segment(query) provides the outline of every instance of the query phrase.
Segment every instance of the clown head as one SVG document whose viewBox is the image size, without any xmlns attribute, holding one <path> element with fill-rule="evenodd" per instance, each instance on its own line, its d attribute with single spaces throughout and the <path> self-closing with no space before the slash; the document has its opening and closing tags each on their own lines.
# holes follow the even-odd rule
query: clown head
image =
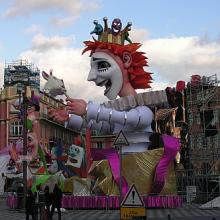
<svg viewBox="0 0 220 220">
<path fill-rule="evenodd" d="M 108 53 L 103 52 L 99 51 L 101 52 L 96 52 L 92 55 L 91 60 L 91 70 L 88 77 L 88 81 L 94 81 L 97 86 L 105 86 L 104 95 L 110 99 L 115 99 L 117 96 L 122 87 L 123 81 L 123 79 L 121 69 L 117 63 Z"/>
<path fill-rule="evenodd" d="M 90 72 L 88 76 L 88 81 L 93 81 L 98 86 L 105 86 L 104 95 L 111 100 L 116 99 L 117 96 L 127 96 L 136 94 L 135 89 L 139 89 L 150 88 L 149 84 L 151 79 L 150 73 L 147 72 L 142 68 L 147 65 L 146 57 L 142 54 L 145 54 L 136 50 L 142 45 L 133 43 L 128 45 L 121 45 L 112 43 L 95 41 L 96 42 L 87 41 L 83 43 L 87 46 L 84 50 L 83 53 L 90 50 L 91 52 L 91 68 Z"/>
</svg>

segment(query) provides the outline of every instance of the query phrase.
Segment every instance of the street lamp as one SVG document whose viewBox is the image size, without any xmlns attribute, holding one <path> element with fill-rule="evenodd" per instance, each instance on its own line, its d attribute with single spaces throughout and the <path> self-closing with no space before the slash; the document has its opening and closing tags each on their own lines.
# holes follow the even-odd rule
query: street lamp
<svg viewBox="0 0 220 220">
<path fill-rule="evenodd" d="M 19 95 L 19 102 L 20 110 L 22 113 L 21 115 L 23 123 L 22 138 L 23 136 L 23 162 L 22 160 L 23 168 L 23 185 L 24 201 L 24 205 L 26 201 L 27 185 L 27 162 L 26 158 L 27 154 L 27 115 L 28 101 L 29 103 L 27 96 L 27 86 L 25 83 L 19 82 L 17 84 L 17 92 Z M 22 100 L 21 97 L 21 93 L 22 95 Z"/>
<path fill-rule="evenodd" d="M 24 201 L 26 200 L 27 186 L 27 162 L 26 158 L 27 154 L 27 113 L 28 103 L 28 99 L 26 95 L 26 84 L 25 87 L 23 95 L 23 101 L 22 105 L 23 113 L 23 155 L 25 159 L 23 161 L 23 176 L 24 192 Z"/>
</svg>

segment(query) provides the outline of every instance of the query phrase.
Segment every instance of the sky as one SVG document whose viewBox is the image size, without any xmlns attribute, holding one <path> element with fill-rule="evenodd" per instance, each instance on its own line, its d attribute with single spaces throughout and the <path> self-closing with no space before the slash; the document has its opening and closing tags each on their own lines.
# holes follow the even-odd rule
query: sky
<svg viewBox="0 0 220 220">
<path fill-rule="evenodd" d="M 168 86 L 174 86 L 178 80 L 190 81 L 190 75 L 197 74 L 209 76 L 215 74 L 220 78 L 220 16 L 219 11 L 220 5 L 220 1 L 216 0 L 138 0 L 134 1 L 116 0 L 25 0 L 0 0 L 0 87 L 2 87 L 5 62 L 10 62 L 14 60 L 25 59 L 33 63 L 41 70 L 48 72 L 53 68 L 53 74 L 59 78 L 63 79 L 67 89 L 67 93 L 74 98 L 82 98 L 86 100 L 94 100 L 98 102 L 105 101 L 104 92 L 104 88 L 96 87 L 94 83 L 87 81 L 87 77 L 90 67 L 89 54 L 80 55 L 84 47 L 83 41 L 92 39 L 90 33 L 94 28 L 93 20 L 98 20 L 100 24 L 103 24 L 103 17 L 108 17 L 109 25 L 114 18 L 120 18 L 124 27 L 128 22 L 132 22 L 132 28 L 130 36 L 133 42 L 143 43 L 140 50 L 147 54 L 149 67 L 145 68 L 153 73 L 153 82 L 151 86 L 155 90 L 160 89 L 164 89 Z M 41 78 L 42 86 L 46 82 Z"/>
</svg>

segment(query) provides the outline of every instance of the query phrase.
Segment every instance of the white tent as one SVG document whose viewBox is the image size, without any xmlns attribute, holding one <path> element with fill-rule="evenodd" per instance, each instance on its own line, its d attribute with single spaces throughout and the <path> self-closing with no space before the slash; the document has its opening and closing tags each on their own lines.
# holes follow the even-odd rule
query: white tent
<svg viewBox="0 0 220 220">
<path fill-rule="evenodd" d="M 220 197 L 218 197 L 204 204 L 199 207 L 201 209 L 211 209 L 220 208 Z"/>
<path fill-rule="evenodd" d="M 1 196 L 4 192 L 5 177 L 2 176 L 3 172 L 5 176 L 6 173 L 7 167 L 8 162 L 10 158 L 10 156 L 8 155 L 1 155 L 0 158 L 0 194 Z"/>
</svg>

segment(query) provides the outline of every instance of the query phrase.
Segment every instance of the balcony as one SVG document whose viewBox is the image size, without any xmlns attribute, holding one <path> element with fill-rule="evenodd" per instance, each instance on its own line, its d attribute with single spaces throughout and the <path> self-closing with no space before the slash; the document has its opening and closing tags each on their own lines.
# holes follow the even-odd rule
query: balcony
<svg viewBox="0 0 220 220">
<path fill-rule="evenodd" d="M 45 120 L 54 124 L 56 124 L 60 126 L 64 127 L 64 124 L 54 121 L 53 119 L 46 114 L 44 113 L 40 113 L 40 120 L 43 119 L 41 120 Z"/>
<path fill-rule="evenodd" d="M 79 132 L 69 128 L 65 128 L 64 125 L 64 123 L 60 123 L 55 121 L 50 117 L 48 115 L 44 113 L 40 113 L 40 120 L 44 120 L 55 125 L 62 127 L 64 129 L 66 129 L 73 132 L 79 133 Z"/>
</svg>

